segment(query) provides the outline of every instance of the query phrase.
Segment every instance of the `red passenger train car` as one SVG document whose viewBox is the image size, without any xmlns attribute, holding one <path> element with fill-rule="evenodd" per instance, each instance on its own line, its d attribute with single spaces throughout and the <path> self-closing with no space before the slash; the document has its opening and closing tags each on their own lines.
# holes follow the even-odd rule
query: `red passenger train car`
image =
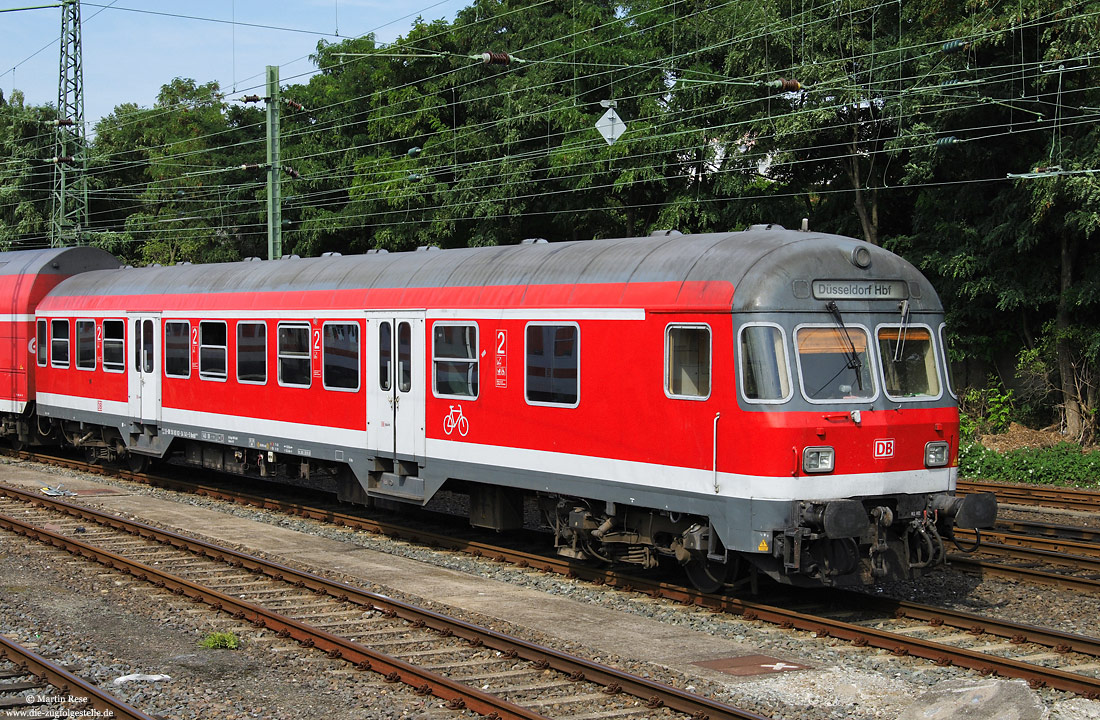
<svg viewBox="0 0 1100 720">
<path fill-rule="evenodd" d="M 225 472 L 328 481 L 345 501 L 426 504 L 442 490 L 468 495 L 471 524 L 498 529 L 517 528 L 536 503 L 561 555 L 654 567 L 663 557 L 680 562 L 698 586 L 714 590 L 742 571 L 800 585 L 843 585 L 916 575 L 941 563 L 954 526 L 981 527 L 992 523 L 997 507 L 990 496 L 954 497 L 959 420 L 948 377 L 942 307 L 928 281 L 900 257 L 852 238 L 758 226 L 743 232 L 558 243 L 530 242 L 515 246 L 191 266 L 86 271 L 55 285 L 35 306 L 37 331 L 49 344 L 26 356 L 37 365 L 35 440 L 83 446 L 92 457 L 126 457 L 134 466 L 168 455 Z"/>
<path fill-rule="evenodd" d="M 3 420 L 3 433 L 18 444 L 32 438 L 28 409 L 33 410 L 36 388 L 36 358 L 45 339 L 35 333 L 35 310 L 46 294 L 67 277 L 90 270 L 119 267 L 119 261 L 112 256 L 95 248 L 55 248 L 0 253 L 0 416 Z"/>
</svg>

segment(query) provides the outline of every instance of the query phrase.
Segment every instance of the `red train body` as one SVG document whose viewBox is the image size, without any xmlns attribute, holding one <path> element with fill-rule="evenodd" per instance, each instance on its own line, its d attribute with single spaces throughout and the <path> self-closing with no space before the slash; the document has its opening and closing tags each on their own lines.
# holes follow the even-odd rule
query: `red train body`
<svg viewBox="0 0 1100 720">
<path fill-rule="evenodd" d="M 860 241 L 769 226 L 738 233 L 644 238 L 215 265 L 92 270 L 49 284 L 32 267 L 19 281 L 49 290 L 22 295 L 9 311 L 27 334 L 32 311 L 46 348 L 12 342 L 14 365 L 34 366 L 33 406 L 11 405 L 5 429 L 20 440 L 82 445 L 92 457 L 126 457 L 135 465 L 170 454 L 219 471 L 328 481 L 346 501 L 427 504 L 441 489 L 468 494 L 471 523 L 503 530 L 521 525 L 525 500 L 537 503 L 562 555 L 654 566 L 662 556 L 679 560 L 699 586 L 713 590 L 744 569 L 795 584 L 846 584 L 912 576 L 941 563 L 953 526 L 984 527 L 996 516 L 992 498 L 955 499 L 958 412 L 947 378 L 941 306 L 928 281 L 900 258 Z M 10 402 L 27 397 L 27 387 L 13 382 Z"/>
</svg>

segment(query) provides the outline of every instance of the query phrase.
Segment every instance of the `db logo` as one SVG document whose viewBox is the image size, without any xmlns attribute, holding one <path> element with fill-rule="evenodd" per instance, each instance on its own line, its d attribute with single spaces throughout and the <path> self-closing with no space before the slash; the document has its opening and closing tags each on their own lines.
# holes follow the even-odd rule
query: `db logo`
<svg viewBox="0 0 1100 720">
<path fill-rule="evenodd" d="M 877 439 L 874 441 L 873 452 L 874 458 L 891 458 L 894 456 L 895 444 L 895 439 Z"/>
</svg>

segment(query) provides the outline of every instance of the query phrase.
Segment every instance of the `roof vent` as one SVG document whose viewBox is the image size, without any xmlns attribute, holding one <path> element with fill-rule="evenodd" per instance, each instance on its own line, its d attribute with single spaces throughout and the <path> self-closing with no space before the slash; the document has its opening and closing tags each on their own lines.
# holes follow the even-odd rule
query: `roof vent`
<svg viewBox="0 0 1100 720">
<path fill-rule="evenodd" d="M 256 262 L 261 261 L 261 258 L 256 256 L 250 256 L 243 259 L 243 262 Z"/>
<path fill-rule="evenodd" d="M 383 248 L 374 248 L 366 250 L 365 254 L 388 254 L 388 250 Z"/>
<path fill-rule="evenodd" d="M 421 252 L 436 251 L 440 249 L 440 248 L 436 246 L 432 246 L 418 246 L 416 249 L 417 252 Z"/>
<path fill-rule="evenodd" d="M 322 253 L 321 257 L 342 257 L 342 253 L 329 251 Z"/>
<path fill-rule="evenodd" d="M 751 225 L 748 230 L 762 231 L 760 230 L 786 230 L 782 225 L 771 223 L 767 224 L 757 224 Z"/>
<path fill-rule="evenodd" d="M 663 230 L 655 230 L 651 232 L 651 237 L 673 237 L 682 236 L 683 233 L 677 230 L 671 229 L 665 229 Z"/>
<path fill-rule="evenodd" d="M 188 261 L 179 261 L 175 264 L 178 266 L 188 266 L 192 265 L 192 262 Z"/>
<path fill-rule="evenodd" d="M 527 238 L 522 240 L 520 244 L 523 245 L 542 244 L 546 244 L 549 242 L 545 239 L 536 237 L 534 238 Z"/>
<path fill-rule="evenodd" d="M 285 260 L 292 260 L 301 259 L 299 255 L 297 254 L 284 255 L 286 254 L 282 255 L 280 259 Z"/>
</svg>

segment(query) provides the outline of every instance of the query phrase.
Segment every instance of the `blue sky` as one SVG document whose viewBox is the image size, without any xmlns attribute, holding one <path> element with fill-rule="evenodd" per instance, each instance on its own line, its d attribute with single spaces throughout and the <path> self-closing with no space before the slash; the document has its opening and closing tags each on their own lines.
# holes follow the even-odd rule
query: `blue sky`
<svg viewBox="0 0 1100 720">
<path fill-rule="evenodd" d="M 266 65 L 279 65 L 283 85 L 307 80 L 294 77 L 314 69 L 308 58 L 320 39 L 335 41 L 374 32 L 379 40 L 387 43 L 406 33 L 418 15 L 429 21 L 441 18 L 452 20 L 456 12 L 470 4 L 468 0 L 137 0 L 90 0 L 81 6 L 86 118 L 90 127 L 119 104 L 129 102 L 151 107 L 161 86 L 175 77 L 193 78 L 200 83 L 217 80 L 226 92 L 252 90 L 262 87 Z M 58 83 L 60 8 L 0 13 L 0 89 L 7 98 L 14 88 L 23 91 L 29 104 L 56 103 Z M 51 0 L 0 0 L 0 9 L 49 4 Z M 179 14 L 226 21 L 221 23 L 155 15 L 150 12 Z M 293 32 L 250 27 L 246 23 L 311 31 Z M 140 9 L 147 13 L 130 12 L 119 8 Z"/>
</svg>

